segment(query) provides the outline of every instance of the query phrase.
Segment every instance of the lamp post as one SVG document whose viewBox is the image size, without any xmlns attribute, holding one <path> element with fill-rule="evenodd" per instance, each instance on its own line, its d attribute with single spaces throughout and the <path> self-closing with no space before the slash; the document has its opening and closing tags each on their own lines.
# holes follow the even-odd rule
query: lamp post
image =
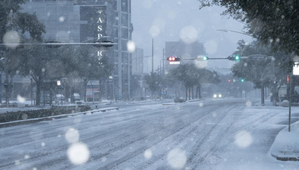
<svg viewBox="0 0 299 170">
<path fill-rule="evenodd" d="M 113 101 L 114 99 L 114 83 L 113 76 L 109 76 L 109 82 L 111 83 L 108 83 L 112 85 L 112 98 L 111 95 L 110 96 Z M 110 90 L 109 89 L 109 91 L 110 91 Z"/>
<path fill-rule="evenodd" d="M 68 100 L 66 92 L 66 85 L 67 83 L 66 82 L 67 78 L 61 78 L 63 85 L 64 97 L 65 95 L 65 101 L 69 101 Z M 71 101 L 72 99 L 73 96 L 72 95 L 74 94 L 71 94 Z"/>
<path fill-rule="evenodd" d="M 57 85 L 60 90 L 61 87 L 61 81 L 59 80 L 57 80 Z M 59 103 L 59 96 L 57 96 L 58 98 L 58 105 Z M 61 106 L 62 104 L 62 99 L 60 99 L 61 101 Z"/>
</svg>

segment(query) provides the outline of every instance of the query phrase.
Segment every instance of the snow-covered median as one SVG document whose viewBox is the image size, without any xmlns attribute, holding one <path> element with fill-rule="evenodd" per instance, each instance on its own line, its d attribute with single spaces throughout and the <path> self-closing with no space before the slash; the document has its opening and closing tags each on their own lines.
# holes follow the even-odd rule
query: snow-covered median
<svg viewBox="0 0 299 170">
<path fill-rule="evenodd" d="M 288 127 L 284 129 L 277 135 L 275 140 L 271 148 L 270 152 L 272 156 L 279 160 L 286 161 L 299 161 L 299 121 L 297 122 L 292 124 L 291 127 L 291 132 L 288 132 Z"/>
</svg>

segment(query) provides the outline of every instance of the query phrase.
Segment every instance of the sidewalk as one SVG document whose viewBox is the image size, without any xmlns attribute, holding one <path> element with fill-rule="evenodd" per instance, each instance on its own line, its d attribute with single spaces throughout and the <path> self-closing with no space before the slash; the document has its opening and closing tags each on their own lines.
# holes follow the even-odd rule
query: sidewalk
<svg viewBox="0 0 299 170">
<path fill-rule="evenodd" d="M 276 138 L 270 150 L 271 155 L 277 159 L 277 160 L 286 161 L 299 161 L 299 121 L 294 123 L 291 126 L 291 132 L 288 132 L 288 127 L 287 127 L 281 131 L 280 132 L 276 137 Z"/>
<path fill-rule="evenodd" d="M 299 161 L 299 121 L 298 121 L 291 124 L 291 132 L 288 132 L 288 126 L 287 126 L 278 133 L 269 151 L 270 155 L 280 161 Z M 265 102 L 265 106 L 261 106 L 260 100 L 255 102 L 255 106 L 262 107 L 264 107 L 268 109 L 275 109 L 275 110 L 272 111 L 276 111 L 276 109 L 274 108 L 282 108 L 281 103 L 277 102 L 278 106 L 273 106 L 273 103 L 267 100 Z M 293 108 L 292 106 L 292 114 L 291 119 L 293 123 L 294 120 L 298 120 L 298 116 L 294 116 L 298 114 L 299 110 L 298 106 L 294 106 Z M 285 112 L 283 114 L 285 118 L 288 118 L 288 107 L 282 107 L 285 108 Z"/>
</svg>

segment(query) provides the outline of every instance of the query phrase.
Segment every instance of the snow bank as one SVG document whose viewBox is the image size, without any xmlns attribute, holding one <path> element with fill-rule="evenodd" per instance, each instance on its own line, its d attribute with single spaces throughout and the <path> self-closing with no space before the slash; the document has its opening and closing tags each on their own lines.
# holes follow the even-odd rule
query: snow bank
<svg viewBox="0 0 299 170">
<path fill-rule="evenodd" d="M 284 129 L 277 135 L 275 140 L 270 150 L 271 155 L 277 159 L 279 160 L 286 161 L 299 161 L 299 121 L 291 125 L 291 132 L 288 132 L 288 127 Z"/>
</svg>

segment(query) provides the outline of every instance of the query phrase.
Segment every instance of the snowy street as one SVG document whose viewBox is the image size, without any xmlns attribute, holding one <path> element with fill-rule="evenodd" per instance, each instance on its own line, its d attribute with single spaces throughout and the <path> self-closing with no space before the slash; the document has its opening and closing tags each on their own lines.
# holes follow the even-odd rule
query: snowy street
<svg viewBox="0 0 299 170">
<path fill-rule="evenodd" d="M 219 100 L 209 100 L 169 105 L 155 104 L 121 108 L 117 111 L 102 112 L 24 125 L 1 128 L 0 133 L 1 140 L 0 147 L 0 169 L 30 169 L 34 170 L 41 169 L 120 169 L 124 170 L 165 169 L 214 169 L 236 170 L 257 169 L 265 170 L 282 169 L 299 169 L 299 162 L 284 162 L 276 160 L 268 153 L 276 136 L 287 124 L 287 108 L 266 106 L 252 106 L 251 102 L 235 99 Z M 299 113 L 294 109 L 293 122 L 299 119 Z"/>
</svg>

